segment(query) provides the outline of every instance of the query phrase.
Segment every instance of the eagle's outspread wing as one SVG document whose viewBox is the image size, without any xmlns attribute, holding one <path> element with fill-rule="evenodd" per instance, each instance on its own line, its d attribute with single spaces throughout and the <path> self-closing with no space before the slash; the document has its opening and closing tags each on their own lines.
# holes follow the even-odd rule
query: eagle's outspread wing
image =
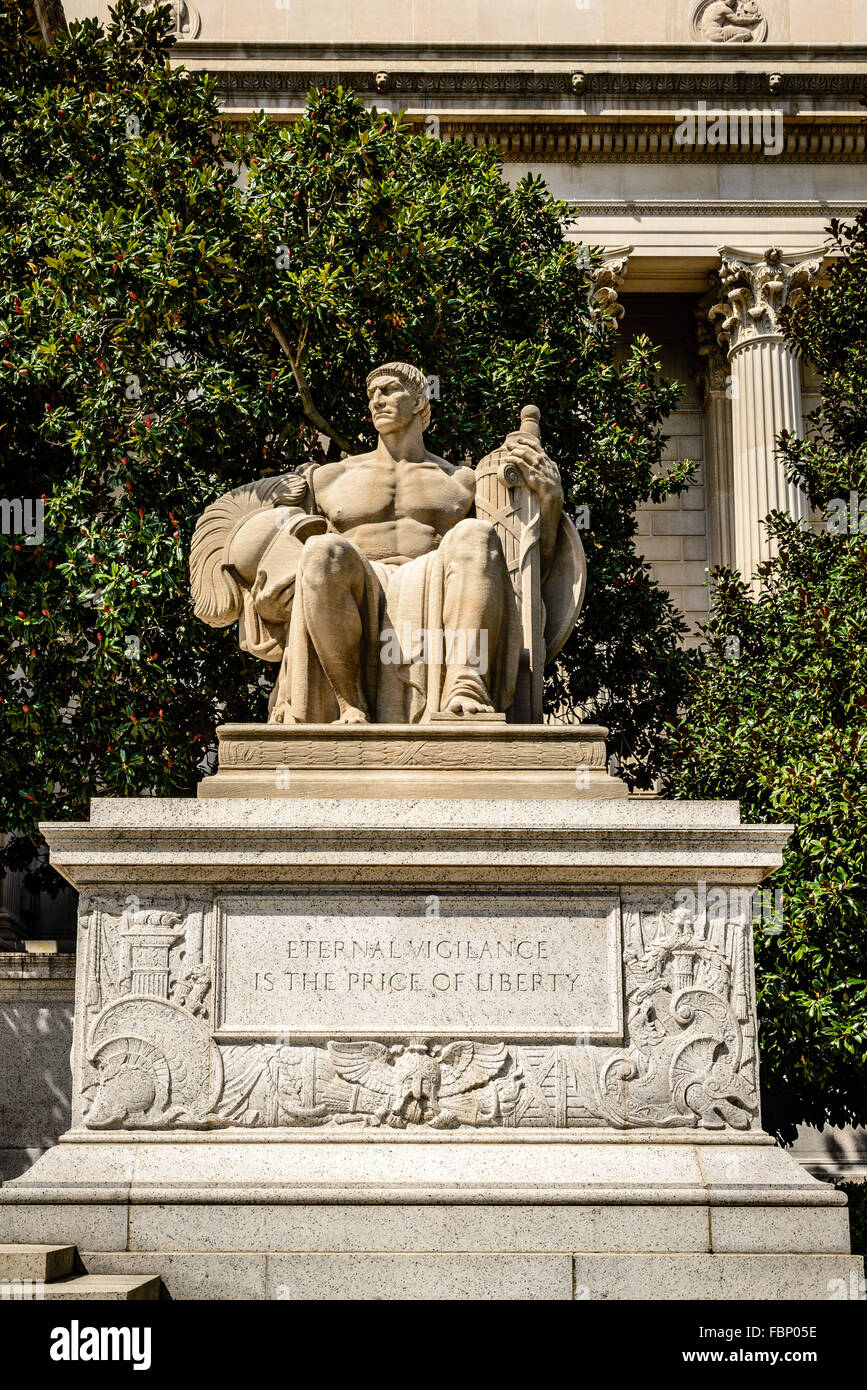
<svg viewBox="0 0 867 1390">
<path fill-rule="evenodd" d="M 329 1046 L 329 1055 L 336 1074 L 349 1084 L 360 1084 L 380 1095 L 391 1096 L 395 1089 L 395 1071 L 389 1060 L 389 1049 L 382 1044 L 371 1042 L 347 1043 L 330 1041 Z"/>
<path fill-rule="evenodd" d="M 501 1072 L 508 1062 L 509 1054 L 505 1044 L 455 1042 L 444 1047 L 439 1058 L 442 1070 L 439 1094 L 441 1098 L 457 1095 L 485 1084 Z"/>
</svg>

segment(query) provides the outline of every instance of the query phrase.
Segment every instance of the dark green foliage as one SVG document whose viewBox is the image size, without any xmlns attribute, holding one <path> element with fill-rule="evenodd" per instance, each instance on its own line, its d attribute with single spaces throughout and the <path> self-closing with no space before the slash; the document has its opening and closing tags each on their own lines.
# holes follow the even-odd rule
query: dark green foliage
<svg viewBox="0 0 867 1390">
<path fill-rule="evenodd" d="M 221 122 L 211 79 L 167 66 L 169 11 L 142 14 L 133 0 L 121 0 L 107 32 L 88 20 L 47 49 L 26 37 L 24 9 L 0 2 L 0 489 L 7 499 L 44 497 L 44 540 L 0 535 L 0 716 L 1 824 L 14 833 L 4 863 L 31 862 L 36 820 L 85 817 L 91 795 L 189 794 L 221 720 L 263 717 L 274 670 L 238 652 L 235 632 L 209 630 L 192 618 L 185 561 L 194 520 L 217 494 L 245 480 L 324 457 L 320 432 L 357 449 L 373 440 L 362 383 L 373 365 L 399 356 L 440 380 L 429 442 L 447 457 L 478 459 L 516 426 L 523 403 L 540 405 L 546 445 L 563 470 L 568 508 L 589 507 L 588 555 L 592 601 L 548 688 L 548 701 L 612 724 L 611 750 L 631 758 L 628 775 L 648 786 L 658 763 L 664 722 L 674 711 L 683 664 L 677 615 L 632 555 L 633 509 L 685 485 L 687 469 L 660 470 L 661 422 L 675 401 L 675 387 L 659 380 L 652 347 L 640 341 L 622 367 L 614 367 L 615 325 L 588 305 L 590 257 L 563 237 L 565 210 L 535 178 L 509 189 L 494 154 L 415 135 L 399 118 L 367 111 L 350 92 L 312 92 L 304 119 L 289 127 L 258 118 L 242 135 Z M 278 320 L 292 356 L 280 352 L 267 317 Z"/>
</svg>

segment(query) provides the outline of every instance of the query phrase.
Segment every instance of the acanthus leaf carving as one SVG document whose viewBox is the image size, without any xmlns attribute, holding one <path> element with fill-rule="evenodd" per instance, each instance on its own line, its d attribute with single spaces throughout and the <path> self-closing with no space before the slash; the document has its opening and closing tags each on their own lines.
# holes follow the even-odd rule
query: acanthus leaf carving
<svg viewBox="0 0 867 1390">
<path fill-rule="evenodd" d="M 730 354 L 751 342 L 767 336 L 782 341 L 780 313 L 786 304 L 795 304 L 814 280 L 821 274 L 824 256 L 821 248 L 786 256 L 779 247 L 769 247 L 763 252 L 738 251 L 730 247 L 720 247 L 721 262 L 720 277 L 723 297 L 707 311 L 708 320 L 714 325 L 719 345 L 728 348 Z"/>
</svg>

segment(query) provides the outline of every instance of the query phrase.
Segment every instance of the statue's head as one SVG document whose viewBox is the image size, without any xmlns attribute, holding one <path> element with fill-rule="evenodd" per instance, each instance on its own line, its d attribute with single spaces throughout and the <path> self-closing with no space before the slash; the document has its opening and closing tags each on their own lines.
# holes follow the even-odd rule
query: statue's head
<svg viewBox="0 0 867 1390">
<path fill-rule="evenodd" d="M 411 422 L 414 415 L 419 417 L 422 430 L 426 429 L 430 420 L 430 404 L 426 377 L 421 370 L 407 363 L 393 362 L 376 368 L 368 375 L 366 384 L 373 422 L 379 434 L 388 433 L 396 429 L 405 429 Z"/>
</svg>

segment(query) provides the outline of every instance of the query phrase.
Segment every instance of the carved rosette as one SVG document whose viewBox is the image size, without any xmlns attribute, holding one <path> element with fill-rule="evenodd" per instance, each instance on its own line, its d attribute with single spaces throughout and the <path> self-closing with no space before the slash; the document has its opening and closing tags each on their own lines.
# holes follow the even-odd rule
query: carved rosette
<svg viewBox="0 0 867 1390">
<path fill-rule="evenodd" d="M 811 282 L 821 274 L 823 260 L 821 249 L 797 255 L 785 256 L 779 247 L 770 247 L 761 254 L 722 247 L 720 276 L 721 298 L 708 309 L 708 319 L 714 327 L 717 343 L 728 350 L 730 356 L 746 345 L 764 338 L 782 341 L 783 337 L 779 316 L 783 306 L 797 302 Z"/>
</svg>

